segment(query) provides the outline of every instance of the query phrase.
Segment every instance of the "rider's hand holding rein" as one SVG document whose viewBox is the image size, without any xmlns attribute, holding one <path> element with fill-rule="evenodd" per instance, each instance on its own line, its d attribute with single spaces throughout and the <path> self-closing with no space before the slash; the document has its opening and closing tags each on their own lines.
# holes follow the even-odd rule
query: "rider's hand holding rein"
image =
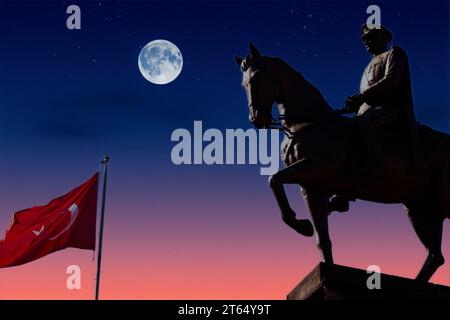
<svg viewBox="0 0 450 320">
<path fill-rule="evenodd" d="M 358 111 L 360 106 L 364 103 L 364 98 L 362 94 L 355 94 L 355 95 L 348 97 L 345 102 L 345 106 L 343 110 L 346 112 L 350 113 L 354 113 Z"/>
</svg>

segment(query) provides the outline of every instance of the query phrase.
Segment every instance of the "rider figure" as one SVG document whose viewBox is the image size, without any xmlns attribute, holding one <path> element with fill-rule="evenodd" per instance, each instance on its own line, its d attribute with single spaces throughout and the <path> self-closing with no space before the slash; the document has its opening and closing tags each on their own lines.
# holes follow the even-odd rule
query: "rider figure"
<svg viewBox="0 0 450 320">
<path fill-rule="evenodd" d="M 380 136 L 384 129 L 398 127 L 406 131 L 407 143 L 410 147 L 411 161 L 412 170 L 424 169 L 417 135 L 417 127 L 413 107 L 408 59 L 404 50 L 395 45 L 388 49 L 388 43 L 393 39 L 390 31 L 382 26 L 370 29 L 365 23 L 361 29 L 361 38 L 368 52 L 372 55 L 372 59 L 365 69 L 360 84 L 360 93 L 347 98 L 344 110 L 350 113 L 357 112 L 356 120 L 369 156 L 371 171 L 377 174 L 382 172 L 383 165 L 382 148 Z M 348 211 L 348 200 L 339 196 L 335 196 L 330 199 L 330 211 Z"/>
</svg>

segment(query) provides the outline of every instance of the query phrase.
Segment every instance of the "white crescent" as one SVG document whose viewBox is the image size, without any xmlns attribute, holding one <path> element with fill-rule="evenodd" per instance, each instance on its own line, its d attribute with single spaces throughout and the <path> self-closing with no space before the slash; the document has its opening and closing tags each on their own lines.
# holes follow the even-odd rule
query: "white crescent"
<svg viewBox="0 0 450 320">
<path fill-rule="evenodd" d="M 68 211 L 69 211 L 71 215 L 70 220 L 67 226 L 59 233 L 55 236 L 47 239 L 52 240 L 53 240 L 57 239 L 60 235 L 64 233 L 70 228 L 77 217 L 78 215 L 79 210 L 78 206 L 74 203 L 69 207 Z M 63 214 L 67 211 L 65 211 L 60 214 Z"/>
</svg>

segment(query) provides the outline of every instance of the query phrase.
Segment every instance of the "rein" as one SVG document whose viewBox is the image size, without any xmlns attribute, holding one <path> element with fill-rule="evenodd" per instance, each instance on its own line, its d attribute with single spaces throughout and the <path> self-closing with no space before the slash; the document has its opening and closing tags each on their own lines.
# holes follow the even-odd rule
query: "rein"
<svg viewBox="0 0 450 320">
<path fill-rule="evenodd" d="M 286 115 L 283 114 L 279 115 L 272 115 L 272 119 L 271 123 L 268 128 L 283 131 L 286 136 L 291 139 L 295 135 L 289 129 L 281 124 L 281 120 L 285 120 L 285 116 Z M 336 109 L 329 113 L 318 117 L 320 119 L 324 117 L 339 116 L 341 115 L 351 113 L 344 109 Z M 314 119 L 304 119 L 306 118 L 298 119 L 294 119 L 294 121 L 301 123 L 317 121 L 317 117 Z"/>
</svg>

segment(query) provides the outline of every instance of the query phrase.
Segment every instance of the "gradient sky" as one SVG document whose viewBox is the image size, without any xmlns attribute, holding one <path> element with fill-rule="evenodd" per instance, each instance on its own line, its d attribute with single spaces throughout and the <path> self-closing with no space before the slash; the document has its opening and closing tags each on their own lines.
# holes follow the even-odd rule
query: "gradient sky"
<svg viewBox="0 0 450 320">
<path fill-rule="evenodd" d="M 345 97 L 357 92 L 362 71 L 370 59 L 359 39 L 359 28 L 369 16 L 364 12 L 369 4 L 379 4 L 383 22 L 394 32 L 394 42 L 406 50 L 410 60 L 416 112 L 419 121 L 449 133 L 448 3 L 441 1 L 429 1 L 414 5 L 409 1 L 246 1 L 88 1 L 1 1 L 0 6 L 0 196 L 0 233 L 5 230 L 14 212 L 34 205 L 43 204 L 82 183 L 100 168 L 99 162 L 105 153 L 111 156 L 106 215 L 101 298 L 115 299 L 282 299 L 320 261 L 313 238 L 303 238 L 283 224 L 265 177 L 259 175 L 259 166 L 175 166 L 170 162 L 171 132 L 180 127 L 192 130 L 193 120 L 202 120 L 204 128 L 249 128 L 245 94 L 241 87 L 241 74 L 233 59 L 234 55 L 246 56 L 248 41 L 253 41 L 264 54 L 283 58 L 318 87 L 332 106 L 342 108 Z M 376 263 L 386 273 L 414 278 L 425 257 L 425 251 L 415 235 L 401 206 L 376 204 L 357 201 L 349 214 L 332 215 L 330 224 L 336 263 L 362 268 Z M 75 249 L 66 249 L 25 265 L 0 270 L 0 299 L 91 299 L 94 292 L 95 265 L 92 252 Z M 140 49 L 154 39 L 166 39 L 176 44 L 183 54 L 184 68 L 175 82 L 163 86 L 150 84 L 139 73 L 137 60 Z M 67 265 L 78 264 L 82 269 L 82 289 L 70 291 L 65 286 Z M 66 7 L 75 3 L 81 7 L 82 29 L 74 32 L 66 29 Z M 307 213 L 296 186 L 287 189 L 299 217 L 305 217 Z M 432 277 L 433 282 L 450 285 L 450 262 Z M 450 223 L 446 220 L 443 243 L 443 254 L 450 260 Z"/>
</svg>

